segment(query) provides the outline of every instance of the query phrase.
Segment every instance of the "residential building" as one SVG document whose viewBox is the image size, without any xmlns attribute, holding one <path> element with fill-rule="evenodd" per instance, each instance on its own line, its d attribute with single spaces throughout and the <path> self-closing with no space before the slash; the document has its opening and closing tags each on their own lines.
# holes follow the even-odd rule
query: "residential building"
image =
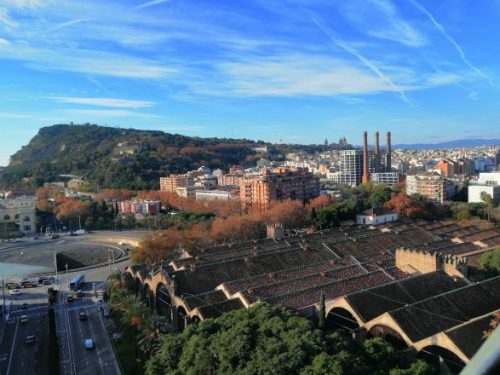
<svg viewBox="0 0 500 375">
<path fill-rule="evenodd" d="M 455 162 L 449 159 L 444 159 L 435 165 L 433 169 L 440 172 L 440 173 L 443 177 L 450 178 L 454 176 L 456 167 L 455 166 Z"/>
<path fill-rule="evenodd" d="M 238 197 L 235 193 L 234 191 L 214 190 L 195 190 L 195 196 L 196 200 L 202 199 L 207 200 L 214 200 L 216 199 L 221 200 L 225 200 L 238 199 Z"/>
<path fill-rule="evenodd" d="M 383 183 L 387 185 L 388 186 L 392 186 L 403 181 L 403 176 L 401 173 L 397 172 L 381 172 L 377 173 L 371 173 L 370 176 L 370 182 L 374 184 L 379 184 Z"/>
<path fill-rule="evenodd" d="M 17 196 L 4 199 L 0 199 L 0 231 L 21 233 L 26 235 L 36 233 L 36 227 L 35 221 L 36 213 L 36 204 L 37 198 L 34 196 L 23 195 L 21 196 Z"/>
<path fill-rule="evenodd" d="M 330 174 L 330 177 L 335 183 L 347 185 L 354 187 L 358 185 L 362 182 L 363 170 L 363 150 L 342 150 L 339 154 L 340 171 Z"/>
<path fill-rule="evenodd" d="M 180 187 L 185 187 L 194 186 L 194 180 L 192 176 L 187 174 L 172 174 L 168 177 L 160 177 L 160 190 L 163 191 L 176 192 L 176 189 Z"/>
<path fill-rule="evenodd" d="M 242 206 L 246 207 L 254 205 L 264 209 L 268 208 L 272 202 L 276 200 L 280 201 L 288 199 L 306 201 L 319 195 L 320 191 L 319 177 L 315 176 L 304 169 L 298 168 L 277 168 L 269 171 L 266 170 L 263 175 L 253 177 L 245 179 L 240 182 L 240 198 Z"/>
<path fill-rule="evenodd" d="M 148 215 L 152 215 L 156 214 L 160 212 L 161 205 L 160 201 L 140 200 L 128 200 L 124 201 L 120 201 L 118 206 L 121 213 L 132 213 L 138 215 L 146 214 Z"/>
<path fill-rule="evenodd" d="M 195 179 L 194 186 L 198 188 L 211 189 L 213 189 L 217 188 L 218 184 L 218 179 L 217 177 L 210 174 L 203 174 Z"/>
<path fill-rule="evenodd" d="M 356 223 L 362 225 L 376 225 L 385 224 L 394 221 L 398 220 L 398 215 L 390 210 L 382 208 L 374 208 L 363 211 L 362 213 L 356 215 Z"/>
<path fill-rule="evenodd" d="M 407 176 L 406 181 L 407 195 L 418 194 L 430 201 L 443 204 L 445 201 L 451 199 L 456 193 L 456 187 L 454 183 L 448 179 L 445 178 L 436 172 L 426 172 L 428 173 Z"/>
<path fill-rule="evenodd" d="M 500 172 L 493 173 L 480 173 L 477 181 L 470 181 L 468 189 L 468 203 L 482 203 L 481 194 L 484 192 L 490 195 L 493 199 L 495 203 L 500 202 Z"/>
<path fill-rule="evenodd" d="M 186 187 L 179 187 L 175 190 L 177 194 L 181 197 L 189 199 L 195 199 L 195 187 L 193 186 L 188 186 Z"/>
<path fill-rule="evenodd" d="M 227 174 L 216 178 L 219 186 L 238 186 L 240 185 L 240 181 L 246 178 L 246 177 L 241 174 Z"/>
</svg>

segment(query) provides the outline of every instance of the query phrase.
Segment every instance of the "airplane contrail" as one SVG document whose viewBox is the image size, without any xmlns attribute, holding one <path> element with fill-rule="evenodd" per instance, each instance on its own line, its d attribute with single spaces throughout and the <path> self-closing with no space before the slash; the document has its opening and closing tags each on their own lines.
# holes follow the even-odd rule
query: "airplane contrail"
<svg viewBox="0 0 500 375">
<path fill-rule="evenodd" d="M 415 106 L 416 104 L 412 99 L 407 96 L 405 92 L 392 81 L 391 78 L 386 75 L 375 65 L 358 52 L 353 48 L 345 43 L 341 40 L 337 38 L 329 28 L 321 23 L 319 20 L 312 16 L 311 19 L 320 29 L 326 35 L 337 45 L 343 49 L 347 52 L 359 59 L 364 65 L 378 76 L 382 80 L 390 86 L 395 91 L 399 93 L 402 100 L 411 105 Z"/>
<path fill-rule="evenodd" d="M 477 74 L 487 80 L 492 84 L 490 78 L 483 72 L 469 61 L 465 55 L 464 51 L 456 41 L 445 29 L 435 18 L 428 10 L 415 0 L 408 0 L 413 4 L 422 12 L 428 17 L 433 24 L 450 43 L 454 46 L 458 53 L 462 61 L 472 70 Z"/>
</svg>

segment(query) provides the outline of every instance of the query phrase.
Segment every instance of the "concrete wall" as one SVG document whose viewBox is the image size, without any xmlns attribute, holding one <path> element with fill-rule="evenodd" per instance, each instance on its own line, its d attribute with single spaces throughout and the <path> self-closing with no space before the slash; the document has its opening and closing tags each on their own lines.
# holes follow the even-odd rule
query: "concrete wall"
<svg viewBox="0 0 500 375">
<path fill-rule="evenodd" d="M 438 268 L 438 262 L 437 255 L 423 252 L 406 249 L 397 249 L 395 255 L 396 267 L 406 272 L 412 273 L 416 270 L 422 273 L 428 273 L 436 271 Z"/>
</svg>

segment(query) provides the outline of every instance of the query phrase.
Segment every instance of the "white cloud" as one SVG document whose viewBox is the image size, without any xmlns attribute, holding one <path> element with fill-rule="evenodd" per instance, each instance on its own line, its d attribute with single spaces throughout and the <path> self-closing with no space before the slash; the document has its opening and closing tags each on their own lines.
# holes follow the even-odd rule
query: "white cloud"
<svg viewBox="0 0 500 375">
<path fill-rule="evenodd" d="M 4 4 L 4 5 L 19 8 L 28 8 L 32 9 L 36 8 L 40 8 L 47 5 L 53 1 L 54 0 L 3 0 Z"/>
<path fill-rule="evenodd" d="M 157 103 L 149 101 L 143 101 L 122 99 L 110 98 L 93 98 L 71 97 L 54 97 L 53 99 L 59 102 L 66 103 L 78 104 L 98 106 L 117 108 L 145 108 L 152 107 Z"/>
<path fill-rule="evenodd" d="M 0 39 L 0 47 L 9 45 L 11 43 L 8 40 L 1 38 Z"/>
<path fill-rule="evenodd" d="M 462 77 L 460 75 L 449 73 L 437 73 L 433 74 L 430 74 L 425 77 L 426 82 L 431 86 L 443 85 L 452 84 L 456 83 L 462 80 Z"/>
<path fill-rule="evenodd" d="M 11 19 L 8 13 L 5 9 L 0 8 L 0 25 L 4 24 L 3 25 L 7 30 L 11 30 L 17 27 L 18 25 L 15 21 Z"/>
<path fill-rule="evenodd" d="M 106 76 L 127 78 L 156 79 L 164 77 L 176 71 L 176 69 L 164 66 L 157 62 L 145 59 L 115 53 L 78 49 L 63 48 L 56 50 L 43 49 L 30 47 L 23 44 L 11 44 L 3 48 L 3 58 L 20 61 L 24 61 L 26 65 L 34 69 L 45 71 L 50 70 L 63 71 Z"/>
<path fill-rule="evenodd" d="M 137 10 L 147 8 L 153 6 L 162 4 L 168 2 L 172 1 L 170 0 L 152 0 L 134 7 L 135 8 L 132 8 Z"/>
<path fill-rule="evenodd" d="M 428 40 L 424 34 L 407 21 L 403 19 L 395 5 L 389 0 L 357 0 L 343 3 L 340 7 L 343 16 L 358 28 L 362 32 L 366 32 L 367 34 L 380 39 L 395 41 L 410 47 L 421 47 L 428 44 Z"/>
<path fill-rule="evenodd" d="M 162 117 L 157 115 L 127 110 L 121 110 L 115 109 L 107 110 L 73 109 L 69 109 L 60 111 L 63 116 L 62 117 L 67 116 L 71 118 L 77 117 L 83 121 L 101 121 L 105 119 L 120 119 L 133 117 L 136 118 L 157 118 Z"/>
</svg>

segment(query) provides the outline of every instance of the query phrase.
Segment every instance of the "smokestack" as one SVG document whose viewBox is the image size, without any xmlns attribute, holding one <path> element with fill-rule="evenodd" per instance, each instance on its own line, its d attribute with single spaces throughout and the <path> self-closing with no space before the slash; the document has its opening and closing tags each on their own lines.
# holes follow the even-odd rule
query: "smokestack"
<svg viewBox="0 0 500 375">
<path fill-rule="evenodd" d="M 362 183 L 364 184 L 368 182 L 369 181 L 368 166 L 368 148 L 367 137 L 367 133 L 365 130 L 363 133 L 363 168 Z"/>
<path fill-rule="evenodd" d="M 375 141 L 374 160 L 374 167 L 376 173 L 380 172 L 380 156 L 379 137 L 379 133 L 377 130 L 375 133 Z"/>
<path fill-rule="evenodd" d="M 391 172 L 392 167 L 391 164 L 391 154 L 392 150 L 391 145 L 391 132 L 387 132 L 386 135 L 387 150 L 386 151 L 386 172 Z"/>
</svg>

